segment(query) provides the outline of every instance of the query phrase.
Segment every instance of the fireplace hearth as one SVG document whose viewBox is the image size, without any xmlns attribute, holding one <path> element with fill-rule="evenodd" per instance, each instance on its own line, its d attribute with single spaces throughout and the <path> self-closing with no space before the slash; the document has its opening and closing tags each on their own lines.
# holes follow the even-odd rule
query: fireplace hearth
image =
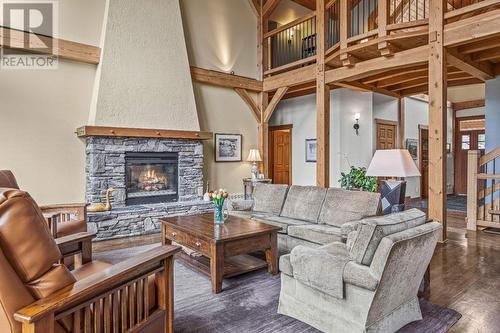
<svg viewBox="0 0 500 333">
<path fill-rule="evenodd" d="M 178 153 L 171 153 L 133 152 L 125 154 L 126 172 L 126 205 L 147 204 L 165 202 L 174 202 L 178 201 Z"/>
</svg>

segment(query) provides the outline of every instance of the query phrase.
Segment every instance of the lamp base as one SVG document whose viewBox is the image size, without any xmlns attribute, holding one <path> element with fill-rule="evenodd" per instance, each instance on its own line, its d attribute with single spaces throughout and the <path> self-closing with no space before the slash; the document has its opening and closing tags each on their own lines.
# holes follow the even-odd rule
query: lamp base
<svg viewBox="0 0 500 333">
<path fill-rule="evenodd" d="M 397 212 L 403 211 L 405 208 L 404 202 L 405 198 L 406 186 L 406 181 L 385 180 L 381 182 L 381 188 L 380 188 L 382 208 L 384 215 Z"/>
<path fill-rule="evenodd" d="M 258 167 L 256 162 L 254 162 L 253 161 L 251 170 L 252 176 L 252 178 L 253 180 L 258 179 Z"/>
</svg>

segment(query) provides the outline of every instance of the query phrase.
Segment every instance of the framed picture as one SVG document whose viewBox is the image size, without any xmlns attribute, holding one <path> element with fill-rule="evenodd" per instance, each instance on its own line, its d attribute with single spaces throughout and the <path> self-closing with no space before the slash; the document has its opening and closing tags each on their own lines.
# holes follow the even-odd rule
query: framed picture
<svg viewBox="0 0 500 333">
<path fill-rule="evenodd" d="M 242 135 L 238 134 L 221 134 L 215 133 L 215 162 L 237 162 L 242 161 Z"/>
<path fill-rule="evenodd" d="M 317 139 L 306 139 L 305 142 L 306 152 L 305 154 L 306 162 L 316 162 L 317 160 Z"/>
<path fill-rule="evenodd" d="M 406 148 L 409 152 L 411 156 L 414 160 L 418 159 L 418 139 L 406 139 Z"/>
</svg>

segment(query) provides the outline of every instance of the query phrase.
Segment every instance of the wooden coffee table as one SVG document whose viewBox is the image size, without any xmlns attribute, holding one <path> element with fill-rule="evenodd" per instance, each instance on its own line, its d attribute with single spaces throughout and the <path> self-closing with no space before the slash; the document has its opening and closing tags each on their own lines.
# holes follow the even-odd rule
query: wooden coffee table
<svg viewBox="0 0 500 333">
<path fill-rule="evenodd" d="M 214 225 L 212 213 L 198 215 L 170 217 L 162 219 L 162 244 L 169 244 L 173 241 L 190 249 L 202 255 L 197 258 L 191 256 L 187 259 L 190 265 L 211 276 L 212 292 L 217 293 L 222 292 L 222 284 L 224 277 L 229 277 L 266 267 L 271 274 L 278 274 L 277 233 L 281 228 L 247 219 L 231 216 L 227 219 L 223 225 Z M 257 251 L 265 251 L 266 261 L 247 254 Z"/>
</svg>

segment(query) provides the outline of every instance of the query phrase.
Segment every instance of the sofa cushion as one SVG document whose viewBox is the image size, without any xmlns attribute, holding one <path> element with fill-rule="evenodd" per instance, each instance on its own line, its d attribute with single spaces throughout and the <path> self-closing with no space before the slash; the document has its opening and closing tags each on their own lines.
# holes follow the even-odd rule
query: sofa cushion
<svg viewBox="0 0 500 333">
<path fill-rule="evenodd" d="M 284 234 L 288 233 L 288 227 L 292 225 L 304 225 L 308 223 L 305 221 L 298 220 L 269 214 L 261 214 L 257 213 L 252 216 L 252 219 L 257 220 L 257 221 L 269 224 L 283 228 L 277 232 L 281 233 L 285 233 Z"/>
<path fill-rule="evenodd" d="M 289 190 L 280 216 L 317 223 L 320 210 L 326 194 L 327 189 L 313 186 L 302 186 L 292 185 Z"/>
<path fill-rule="evenodd" d="M 229 215 L 234 216 L 241 218 L 249 219 L 255 214 L 251 211 L 243 211 L 233 210 L 229 212 Z"/>
<path fill-rule="evenodd" d="M 282 209 L 283 205 L 288 189 L 288 185 L 274 184 L 256 183 L 253 193 L 254 204 L 253 205 L 253 211 L 258 212 L 273 213 L 271 214 L 279 215 Z"/>
<path fill-rule="evenodd" d="M 297 238 L 312 242 L 318 244 L 326 244 L 339 241 L 338 242 L 342 241 L 341 232 L 340 228 L 334 226 L 314 224 L 309 225 L 289 226 L 288 229 L 288 235 Z"/>
<path fill-rule="evenodd" d="M 361 191 L 353 191 L 336 188 L 329 188 L 328 190 L 320 213 L 318 222 L 320 223 L 339 226 L 347 222 L 359 220 L 363 218 L 376 215 L 379 207 L 380 197 L 380 193 L 367 192 Z"/>
<path fill-rule="evenodd" d="M 426 214 L 417 209 L 412 209 L 407 211 L 378 217 L 367 218 L 361 221 L 351 247 L 350 254 L 351 258 L 358 263 L 366 265 L 370 265 L 381 240 L 386 236 L 406 230 L 426 223 Z"/>
</svg>

